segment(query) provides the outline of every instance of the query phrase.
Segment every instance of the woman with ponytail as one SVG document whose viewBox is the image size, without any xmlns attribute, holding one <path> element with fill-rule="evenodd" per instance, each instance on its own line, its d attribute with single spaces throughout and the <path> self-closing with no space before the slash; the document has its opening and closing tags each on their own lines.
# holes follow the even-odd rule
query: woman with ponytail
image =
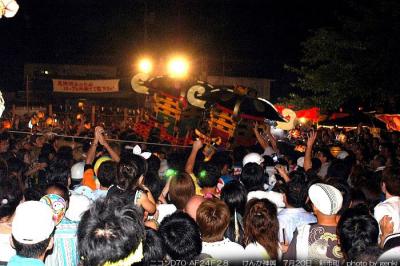
<svg viewBox="0 0 400 266">
<path fill-rule="evenodd" d="M 275 204 L 266 199 L 252 199 L 247 203 L 244 218 L 244 233 L 245 257 L 254 260 L 279 260 L 282 253 L 280 249 L 278 236 L 279 226 L 277 215 L 277 208 Z"/>
<path fill-rule="evenodd" d="M 154 213 L 156 210 L 156 206 L 155 201 L 151 193 L 148 188 L 144 186 L 143 181 L 144 177 L 147 172 L 147 163 L 145 159 L 139 155 L 126 153 L 122 155 L 117 167 L 117 173 L 116 177 L 115 184 L 110 187 L 107 194 L 107 197 L 116 196 L 123 194 L 128 194 L 128 196 L 132 198 L 136 205 L 141 207 L 150 214 Z"/>
</svg>

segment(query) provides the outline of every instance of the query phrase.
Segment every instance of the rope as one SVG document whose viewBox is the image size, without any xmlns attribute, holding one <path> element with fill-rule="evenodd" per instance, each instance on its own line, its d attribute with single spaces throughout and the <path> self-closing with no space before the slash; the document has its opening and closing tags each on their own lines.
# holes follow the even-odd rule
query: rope
<svg viewBox="0 0 400 266">
<path fill-rule="evenodd" d="M 37 133 L 22 131 L 13 130 L 9 130 L 8 132 L 18 134 L 33 135 L 33 134 L 41 136 L 45 135 L 49 135 L 49 134 L 54 136 L 68 138 L 76 139 L 80 139 L 93 140 L 94 138 L 89 137 L 77 136 L 73 136 L 69 135 L 59 134 L 52 132 L 45 133 L 37 132 Z M 139 141 L 120 140 L 118 139 L 106 139 L 107 141 L 116 142 L 130 143 L 137 144 L 143 144 L 160 146 L 175 147 L 186 148 L 190 148 L 193 146 L 181 145 L 173 144 L 155 143 Z"/>
</svg>

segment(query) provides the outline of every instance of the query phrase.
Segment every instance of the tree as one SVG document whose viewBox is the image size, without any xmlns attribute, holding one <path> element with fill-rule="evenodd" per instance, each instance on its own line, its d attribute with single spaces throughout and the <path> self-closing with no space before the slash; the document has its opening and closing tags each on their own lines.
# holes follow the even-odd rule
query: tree
<svg viewBox="0 0 400 266">
<path fill-rule="evenodd" d="M 372 1 L 350 1 L 350 14 L 339 18 L 340 26 L 335 28 L 321 28 L 313 32 L 312 36 L 303 43 L 303 54 L 300 67 L 286 67 L 298 75 L 297 81 L 292 85 L 299 88 L 306 93 L 311 93 L 310 102 L 326 110 L 334 110 L 343 105 L 353 101 L 362 102 L 365 106 L 375 107 L 386 104 L 392 99 L 399 96 L 398 88 L 400 84 L 400 3 L 394 0 L 376 0 Z"/>
</svg>

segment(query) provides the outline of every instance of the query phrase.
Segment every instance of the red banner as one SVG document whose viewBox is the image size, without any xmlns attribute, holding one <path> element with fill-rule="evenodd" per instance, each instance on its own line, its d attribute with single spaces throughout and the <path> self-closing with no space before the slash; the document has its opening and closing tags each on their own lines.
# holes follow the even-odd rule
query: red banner
<svg viewBox="0 0 400 266">
<path fill-rule="evenodd" d="M 69 80 L 53 79 L 53 92 L 72 93 L 99 93 L 118 92 L 119 88 L 119 79 L 99 80 Z"/>
</svg>

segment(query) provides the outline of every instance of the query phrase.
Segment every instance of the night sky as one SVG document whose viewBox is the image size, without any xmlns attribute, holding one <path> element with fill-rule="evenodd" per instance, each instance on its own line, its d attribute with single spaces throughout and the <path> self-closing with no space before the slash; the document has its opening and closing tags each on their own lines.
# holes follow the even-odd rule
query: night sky
<svg viewBox="0 0 400 266">
<path fill-rule="evenodd" d="M 296 0 L 272 1 L 268 0 L 258 1 L 198 0 L 183 1 L 151 0 L 115 0 L 111 1 L 77 0 L 17 0 L 21 8 L 14 18 L 1 18 L 0 23 L 1 40 L 0 47 L 0 85 L 3 90 L 18 90 L 23 86 L 23 62 L 71 64 L 102 64 L 119 66 L 121 78 L 131 75 L 131 64 L 140 54 L 149 53 L 156 57 L 162 57 L 173 51 L 181 51 L 197 59 L 206 59 L 209 74 L 222 74 L 222 61 L 226 62 L 224 69 L 226 75 L 232 75 L 269 78 L 275 79 L 283 91 L 292 77 L 283 69 L 283 64 L 298 65 L 301 54 L 301 42 L 305 40 L 313 29 L 335 26 L 337 15 L 343 11 L 343 3 L 339 1 Z M 144 13 L 147 13 L 147 39 L 144 30 Z"/>
</svg>

